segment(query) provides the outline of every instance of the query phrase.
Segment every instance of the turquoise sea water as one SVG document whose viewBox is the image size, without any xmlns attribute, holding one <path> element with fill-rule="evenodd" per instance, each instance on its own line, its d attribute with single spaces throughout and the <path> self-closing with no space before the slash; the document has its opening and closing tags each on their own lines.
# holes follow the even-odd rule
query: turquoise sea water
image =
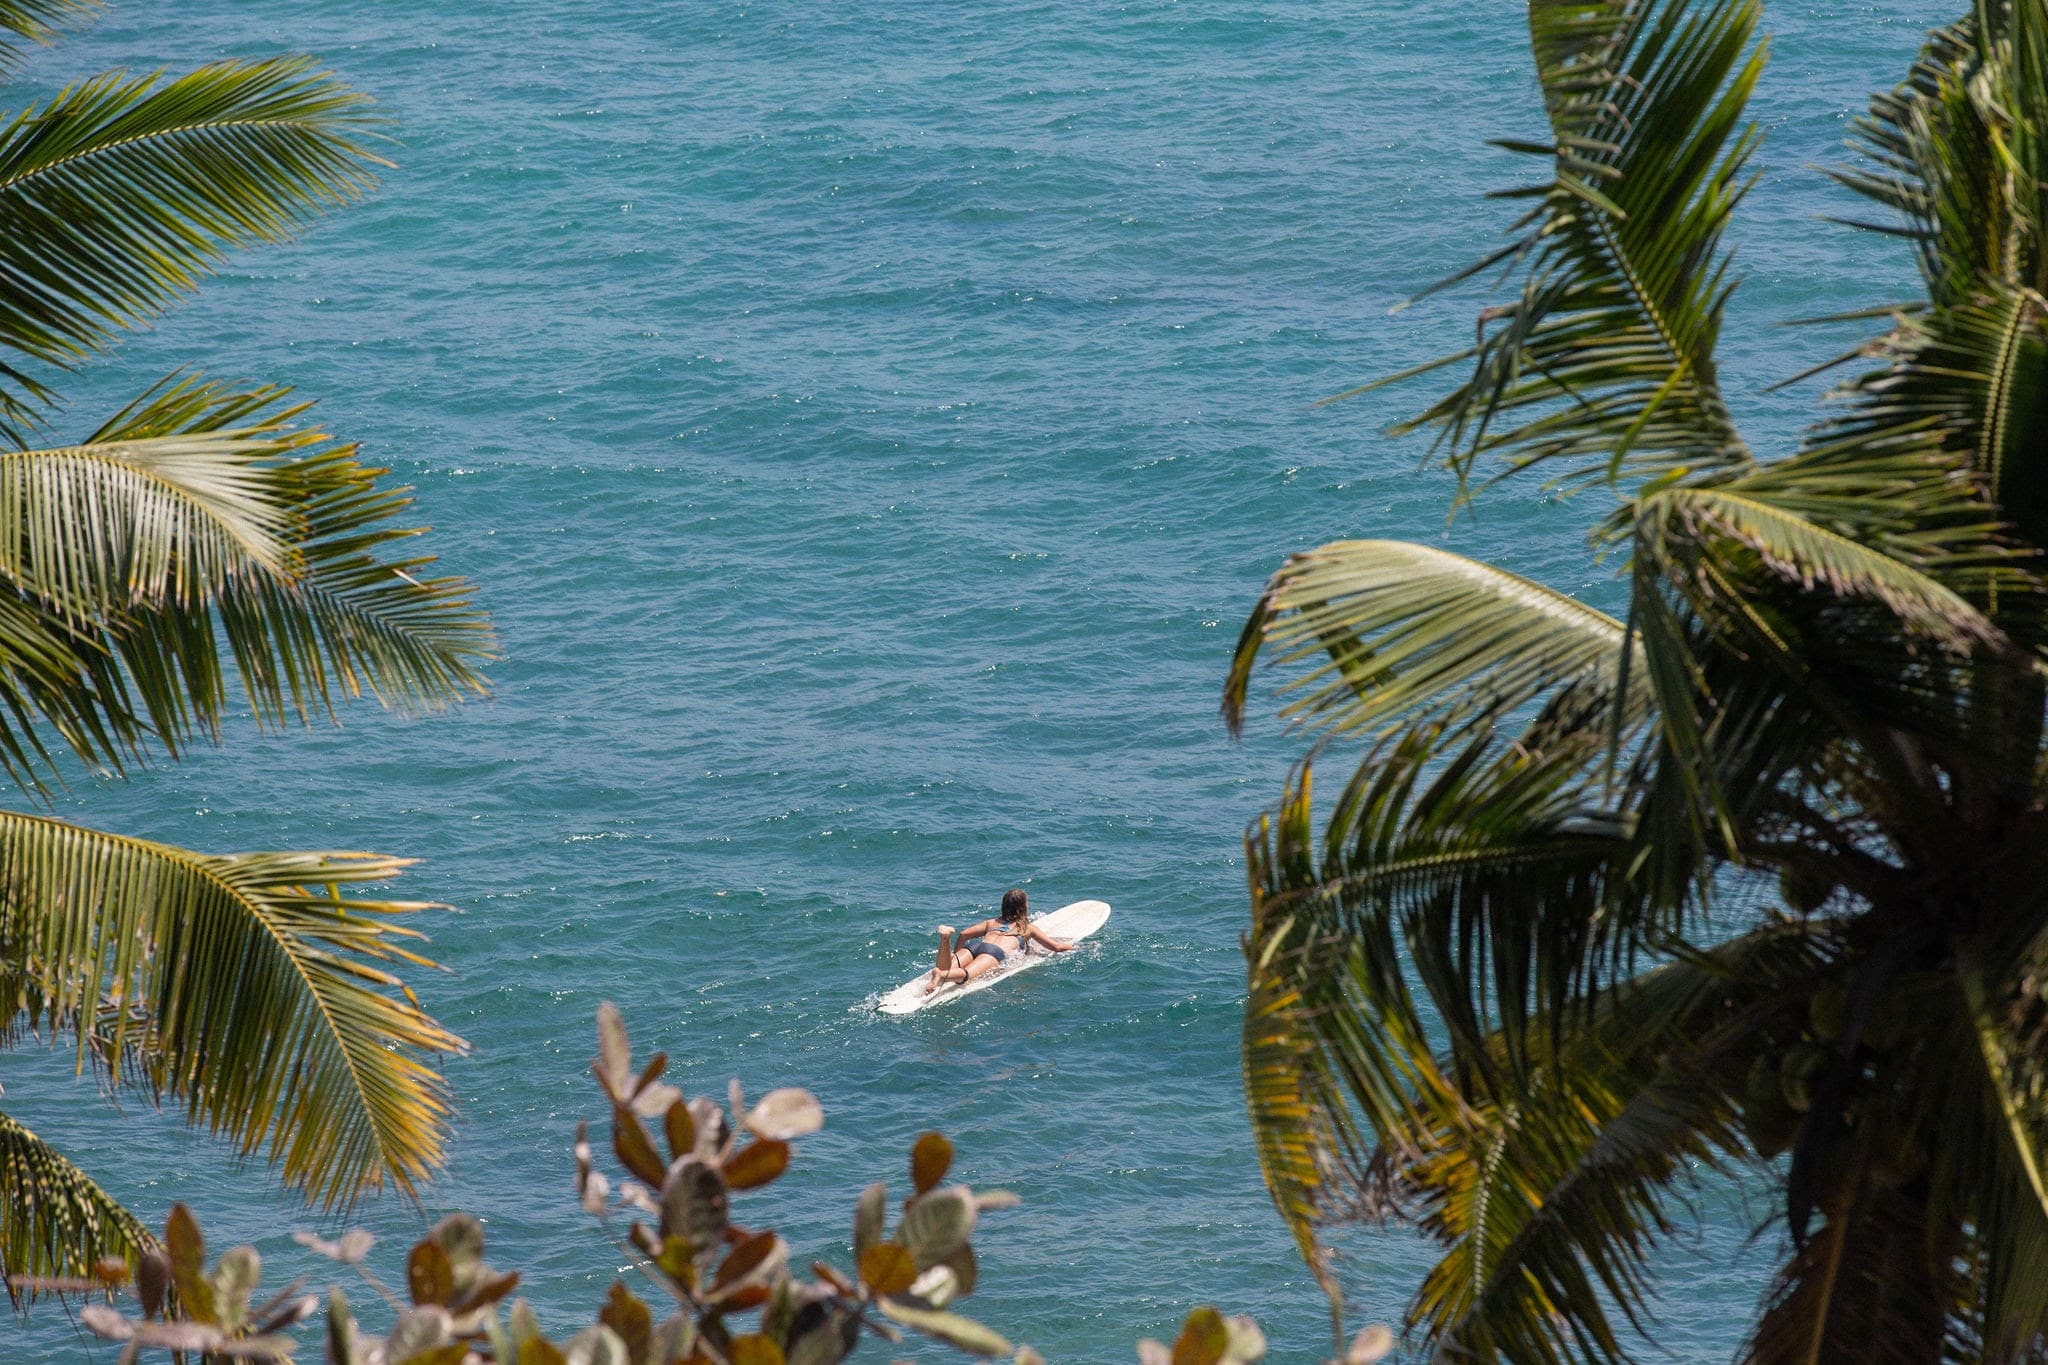
<svg viewBox="0 0 2048 1365">
<path fill-rule="evenodd" d="M 416 722 L 355 709 L 340 730 L 256 737 L 119 786 L 82 782 L 59 805 L 82 820 L 209 849 L 365 847 L 424 858 L 408 889 L 461 907 L 431 927 L 451 974 L 419 982 L 425 1001 L 476 1047 L 448 1069 L 462 1106 L 452 1173 L 430 1204 L 490 1210 L 492 1246 L 558 1328 L 588 1319 L 614 1259 L 572 1202 L 567 1147 L 575 1118 L 595 1115 L 590 1014 L 609 997 L 694 1090 L 808 1084 L 829 1120 L 763 1206 L 804 1254 L 841 1257 L 851 1196 L 929 1126 L 956 1136 L 966 1179 L 1016 1188 L 1027 1202 L 985 1225 L 980 1315 L 1056 1360 L 1114 1361 L 1203 1301 L 1257 1314 L 1287 1361 L 1325 1341 L 1324 1308 L 1265 1198 L 1248 1144 L 1234 1049 L 1240 1010 L 1241 826 L 1275 792 L 1292 749 L 1267 719 L 1243 747 L 1227 742 L 1214 710 L 1226 656 L 1258 585 L 1285 552 L 1341 535 L 1444 537 L 1445 483 L 1377 433 L 1424 390 L 1312 410 L 1311 400 L 1457 345 L 1470 331 L 1471 295 L 1388 316 L 1388 306 L 1485 249 L 1506 215 L 1477 196 L 1524 173 L 1483 139 L 1529 133 L 1537 115 L 1515 7 L 1284 0 L 956 5 L 919 0 L 590 6 L 563 0 L 145 5 L 126 0 L 90 33 L 33 62 L 10 104 L 93 70 L 307 49 L 380 98 L 403 139 L 381 189 L 292 248 L 240 258 L 203 297 L 70 388 L 81 431 L 145 382 L 181 364 L 299 386 L 327 422 L 414 485 L 448 564 L 478 579 L 503 636 L 492 701 Z M 1840 339 L 1765 323 L 1884 300 L 1905 285 L 1905 259 L 1813 219 L 1847 204 L 1816 175 L 1870 86 L 1895 80 L 1937 9 L 1887 2 L 1773 7 L 1777 57 L 1759 95 L 1765 176 L 1736 235 L 1748 277 L 1728 329 L 1729 381 L 1761 446 L 1787 441 L 1814 392 L 1757 393 Z M 257 1238 L 281 1277 L 299 1262 L 266 1179 L 141 1107 L 104 1110 L 58 1055 L 0 1057 L 8 1104 L 154 1219 L 177 1197 L 200 1206 L 220 1243 Z M 1098 896 L 1117 908 L 1097 947 L 953 1007 L 892 1021 L 865 1004 L 924 962 L 932 923 L 975 917 L 1018 882 L 1041 908 Z M 1761 1291 L 1753 1209 L 1710 1193 L 1674 1248 L 1661 1340 L 1675 1360 L 1725 1359 Z M 1599 597 L 1580 532 L 1592 511 L 1503 488 L 1446 541 Z M 1427 1260 L 1408 1233 L 1353 1237 L 1346 1269 L 1362 1317 L 1396 1317 Z M 0 1331 L 0 1359 L 104 1359 L 48 1312 Z M 394 1255 L 419 1222 L 390 1199 L 363 1213 Z"/>
</svg>

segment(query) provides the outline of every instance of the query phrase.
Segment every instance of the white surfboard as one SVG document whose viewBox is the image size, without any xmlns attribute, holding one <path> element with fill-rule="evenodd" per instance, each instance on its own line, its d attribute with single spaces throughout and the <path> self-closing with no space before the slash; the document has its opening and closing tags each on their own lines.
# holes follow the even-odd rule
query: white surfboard
<svg viewBox="0 0 2048 1365">
<path fill-rule="evenodd" d="M 878 1006 L 881 1014 L 904 1015 L 961 998 L 1034 967 L 1057 955 L 1035 946 L 1025 951 L 1011 953 L 1006 961 L 993 970 L 964 983 L 950 983 L 928 993 L 924 987 L 928 971 L 883 996 Z M 1111 907 L 1103 901 L 1087 900 L 1072 903 L 1046 915 L 1032 917 L 1032 924 L 1053 937 L 1077 942 L 1098 931 L 1111 915 Z"/>
</svg>

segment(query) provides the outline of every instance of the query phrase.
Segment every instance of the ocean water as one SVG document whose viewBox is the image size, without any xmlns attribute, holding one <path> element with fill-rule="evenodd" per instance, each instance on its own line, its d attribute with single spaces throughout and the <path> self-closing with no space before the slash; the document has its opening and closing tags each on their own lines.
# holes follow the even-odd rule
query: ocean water
<svg viewBox="0 0 2048 1365">
<path fill-rule="evenodd" d="M 1581 531 L 1597 510 L 1512 484 L 1447 529 L 1444 481 L 1379 433 L 1427 388 L 1315 409 L 1312 400 L 1462 343 L 1477 296 L 1388 307 L 1486 249 L 1508 214 L 1478 197 L 1527 173 L 1484 139 L 1529 134 L 1539 118 L 1515 6 L 1288 0 L 577 4 L 562 0 L 115 3 L 97 27 L 34 61 L 6 96 L 10 108 L 105 66 L 181 67 L 225 55 L 310 50 L 381 101 L 399 139 L 380 189 L 289 248 L 239 257 L 201 297 L 68 387 L 79 430 L 173 367 L 295 384 L 330 425 L 413 485 L 446 564 L 477 579 L 503 639 L 491 700 L 424 721 L 355 708 L 338 729 L 255 735 L 118 785 L 81 779 L 57 806 L 79 820 L 206 849 L 370 848 L 423 858 L 405 889 L 460 907 L 430 925 L 447 973 L 418 981 L 425 1002 L 475 1046 L 448 1067 L 462 1128 L 426 1212 L 472 1206 L 553 1327 L 587 1321 L 618 1259 L 572 1202 L 568 1145 L 576 1118 L 596 1115 L 591 1012 L 609 998 L 694 1091 L 807 1084 L 829 1121 L 753 1215 L 842 1263 L 851 1196 L 933 1126 L 957 1139 L 960 1175 L 1025 1196 L 983 1228 L 980 1316 L 1057 1361 L 1118 1361 L 1202 1301 L 1258 1316 L 1283 1360 L 1307 1360 L 1328 1339 L 1324 1307 L 1265 1197 L 1248 1141 L 1235 1054 L 1241 999 L 1242 827 L 1276 792 L 1294 748 L 1265 713 L 1241 746 L 1218 723 L 1216 694 L 1242 614 L 1284 553 L 1345 534 L 1435 539 L 1602 599 Z M 1727 329 L 1728 384 L 1759 446 L 1784 446 L 1816 391 L 1759 392 L 1843 340 L 1771 322 L 1889 300 L 1910 284 L 1903 255 L 1815 220 L 1849 205 L 1817 175 L 1870 87 L 1895 81 L 1938 8 L 1883 2 L 1771 6 L 1776 58 L 1758 96 L 1764 175 L 1735 233 L 1747 278 Z M 0 1055 L 7 1104 L 154 1220 L 177 1198 L 200 1208 L 219 1245 L 256 1239 L 278 1280 L 304 1266 L 282 1230 L 312 1224 L 263 1173 L 133 1101 L 108 1109 L 57 1053 Z M 932 924 L 979 916 L 1016 883 L 1042 908 L 1099 896 L 1117 915 L 1087 951 L 950 1008 L 884 1020 L 867 1003 L 925 962 Z M 1761 1209 L 1709 1189 L 1672 1248 L 1659 1339 L 1670 1360 L 1726 1359 L 1762 1291 Z M 1429 1259 L 1410 1233 L 1387 1229 L 1346 1242 L 1356 1320 L 1397 1317 Z M 112 1359 L 43 1309 L 0 1330 L 0 1359 Z M 389 1273 L 422 1216 L 388 1197 L 361 1210 Z"/>
</svg>

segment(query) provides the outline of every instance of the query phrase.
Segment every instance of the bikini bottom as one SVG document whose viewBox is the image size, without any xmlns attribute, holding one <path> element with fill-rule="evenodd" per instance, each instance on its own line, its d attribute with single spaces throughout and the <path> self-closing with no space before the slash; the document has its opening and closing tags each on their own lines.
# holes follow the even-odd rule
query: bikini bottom
<svg viewBox="0 0 2048 1365">
<path fill-rule="evenodd" d="M 973 956 L 987 955 L 992 956 L 1000 963 L 1006 960 L 1006 953 L 1002 948 L 982 939 L 976 939 L 958 946 L 957 951 L 964 951 Z"/>
</svg>

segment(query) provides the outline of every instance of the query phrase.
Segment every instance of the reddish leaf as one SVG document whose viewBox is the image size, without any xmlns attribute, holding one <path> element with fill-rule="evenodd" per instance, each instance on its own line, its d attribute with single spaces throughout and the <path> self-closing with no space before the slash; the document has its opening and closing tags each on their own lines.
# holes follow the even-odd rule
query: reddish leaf
<svg viewBox="0 0 2048 1365">
<path fill-rule="evenodd" d="M 599 1313 L 599 1321 L 612 1330 L 626 1346 L 630 1360 L 637 1363 L 646 1360 L 654 1327 L 650 1308 L 621 1282 L 615 1282 L 608 1291 L 605 1302 Z"/>
<path fill-rule="evenodd" d="M 725 1258 L 714 1276 L 712 1289 L 714 1293 L 745 1280 L 777 1260 L 783 1249 L 781 1239 L 774 1232 L 762 1232 L 735 1247 Z"/>
<path fill-rule="evenodd" d="M 1184 1323 L 1183 1328 L 1173 1348 L 1172 1365 L 1219 1365 L 1229 1345 L 1229 1330 L 1220 1313 L 1212 1307 L 1203 1306 L 1191 1311 Z"/>
<path fill-rule="evenodd" d="M 915 1260 L 907 1249 L 893 1242 L 883 1242 L 870 1247 L 860 1260 L 860 1276 L 863 1283 L 875 1294 L 897 1294 L 906 1291 L 916 1279 L 917 1271 Z"/>
<path fill-rule="evenodd" d="M 515 1271 L 501 1274 L 491 1274 L 479 1279 L 463 1297 L 459 1306 L 462 1311 L 467 1312 L 498 1302 L 508 1295 L 520 1283 L 520 1274 Z"/>
<path fill-rule="evenodd" d="M 787 1168 L 792 1150 L 787 1142 L 769 1139 L 758 1139 L 737 1153 L 724 1167 L 725 1180 L 730 1189 L 748 1189 L 767 1184 L 777 1178 Z"/>
<path fill-rule="evenodd" d="M 854 1295 L 858 1288 L 831 1265 L 821 1262 L 813 1262 L 812 1272 L 821 1280 L 827 1283 L 837 1292 L 846 1295 Z"/>
<path fill-rule="evenodd" d="M 734 1339 L 727 1353 L 731 1365 L 785 1365 L 785 1357 L 781 1348 L 771 1338 L 758 1334 L 749 1334 Z"/>
<path fill-rule="evenodd" d="M 678 1100 L 670 1105 L 664 1117 L 664 1127 L 671 1160 L 677 1160 L 693 1153 L 696 1143 L 696 1125 L 685 1102 Z"/>
<path fill-rule="evenodd" d="M 613 1145 L 615 1154 L 623 1166 L 638 1179 L 653 1188 L 659 1189 L 667 1176 L 667 1167 L 656 1151 L 639 1119 L 626 1106 L 614 1104 Z"/>
<path fill-rule="evenodd" d="M 137 1292 L 144 1316 L 155 1317 L 163 1311 L 166 1303 L 171 1273 L 169 1257 L 161 1250 L 153 1248 L 143 1252 L 137 1265 Z"/>
<path fill-rule="evenodd" d="M 454 1297 L 454 1277 L 452 1264 L 446 1250 L 435 1241 L 428 1239 L 415 1244 L 408 1258 L 407 1265 L 408 1286 L 415 1305 L 448 1305 Z"/>
<path fill-rule="evenodd" d="M 950 1141 L 937 1132 L 927 1132 L 916 1139 L 911 1152 L 911 1171 L 915 1192 L 922 1194 L 934 1188 L 943 1180 L 953 1161 L 954 1147 Z"/>
</svg>

